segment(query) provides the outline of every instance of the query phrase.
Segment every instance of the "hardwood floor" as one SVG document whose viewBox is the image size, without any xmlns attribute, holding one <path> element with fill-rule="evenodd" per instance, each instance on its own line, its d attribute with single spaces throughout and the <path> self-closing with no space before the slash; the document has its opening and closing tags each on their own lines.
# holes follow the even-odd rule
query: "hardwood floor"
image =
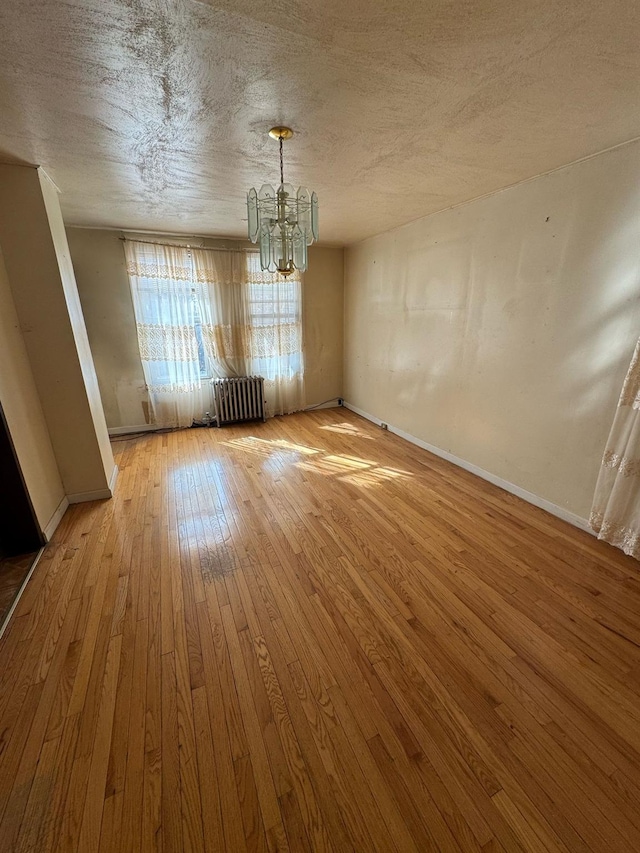
<svg viewBox="0 0 640 853">
<path fill-rule="evenodd" d="M 640 851 L 640 575 L 638 563 L 578 530 L 377 428 L 342 408 L 234 427 L 152 435 L 115 444 L 120 474 L 115 500 L 72 506 L 45 552 L 0 644 L 0 850 L 5 851 L 312 851 Z"/>
<path fill-rule="evenodd" d="M 15 598 L 30 570 L 38 554 L 38 550 L 31 553 L 0 559 L 0 626 L 2 626 Z"/>
</svg>

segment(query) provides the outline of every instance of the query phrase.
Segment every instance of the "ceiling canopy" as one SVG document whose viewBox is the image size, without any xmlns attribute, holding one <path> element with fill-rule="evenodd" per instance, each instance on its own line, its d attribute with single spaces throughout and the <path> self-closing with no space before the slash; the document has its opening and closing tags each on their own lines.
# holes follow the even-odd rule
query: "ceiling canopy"
<svg viewBox="0 0 640 853">
<path fill-rule="evenodd" d="M 635 0 L 486 0 L 477 3 L 464 0 L 315 0 L 219 0 L 210 3 L 187 0 L 2 0 L 0 11 L 0 159 L 43 165 L 60 188 L 63 213 L 68 224 L 226 236 L 246 236 L 246 189 L 278 178 L 278 145 L 266 133 L 273 124 L 290 125 L 296 133 L 286 149 L 289 180 L 316 188 L 321 204 L 321 237 L 324 242 L 347 243 L 498 189 L 640 136 L 640 4 Z"/>
</svg>

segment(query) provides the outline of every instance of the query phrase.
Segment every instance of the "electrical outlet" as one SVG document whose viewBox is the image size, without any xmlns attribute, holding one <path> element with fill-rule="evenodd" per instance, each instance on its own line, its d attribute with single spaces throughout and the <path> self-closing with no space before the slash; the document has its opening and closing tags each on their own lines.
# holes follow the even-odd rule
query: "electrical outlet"
<svg viewBox="0 0 640 853">
<path fill-rule="evenodd" d="M 385 423 L 381 423 L 380 425 L 381 429 L 386 430 L 388 430 L 388 425 Z"/>
<path fill-rule="evenodd" d="M 343 406 L 344 405 L 344 401 L 343 398 L 338 398 L 338 404 L 339 406 Z"/>
</svg>

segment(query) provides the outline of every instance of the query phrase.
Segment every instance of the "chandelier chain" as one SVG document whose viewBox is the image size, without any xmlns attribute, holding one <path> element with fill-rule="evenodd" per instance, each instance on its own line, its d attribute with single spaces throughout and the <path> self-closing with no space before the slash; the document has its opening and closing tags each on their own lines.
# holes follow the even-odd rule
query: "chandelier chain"
<svg viewBox="0 0 640 853">
<path fill-rule="evenodd" d="M 281 184 L 284 184 L 283 160 L 283 138 L 281 135 L 279 138 L 280 168 Z"/>
</svg>

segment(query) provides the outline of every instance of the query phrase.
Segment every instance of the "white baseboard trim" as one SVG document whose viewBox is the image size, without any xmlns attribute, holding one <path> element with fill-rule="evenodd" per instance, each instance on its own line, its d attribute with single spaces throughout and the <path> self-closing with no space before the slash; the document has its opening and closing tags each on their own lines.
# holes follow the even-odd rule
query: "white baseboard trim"
<svg viewBox="0 0 640 853">
<path fill-rule="evenodd" d="M 16 595 L 10 608 L 0 626 L 0 638 L 2 637 L 25 589 L 45 549 L 43 546 L 39 551 L 32 565 L 22 583 Z"/>
<path fill-rule="evenodd" d="M 587 520 L 557 505 L 491 473 L 465 460 L 426 442 L 390 424 L 386 424 L 388 431 L 471 473 L 536 506 L 592 535 L 596 535 L 589 525 Z M 343 406 L 370 421 L 379 425 L 383 423 L 382 420 L 345 401 Z"/>
<path fill-rule="evenodd" d="M 74 504 L 96 500 L 107 499 L 112 498 L 114 491 L 119 469 L 115 464 L 109 480 L 109 488 L 66 495 L 69 503 Z"/>
<path fill-rule="evenodd" d="M 91 501 L 112 498 L 112 493 L 109 488 L 105 489 L 72 494 L 67 496 L 69 504 L 74 504 Z"/>
<path fill-rule="evenodd" d="M 125 435 L 164 429 L 163 425 L 151 424 L 142 424 L 144 425 L 125 426 L 117 427 L 108 429 L 108 434 L 111 436 Z"/>
<path fill-rule="evenodd" d="M 51 539 L 69 505 L 69 500 L 65 495 L 54 512 L 51 518 L 43 530 L 43 533 L 47 542 Z"/>
</svg>

